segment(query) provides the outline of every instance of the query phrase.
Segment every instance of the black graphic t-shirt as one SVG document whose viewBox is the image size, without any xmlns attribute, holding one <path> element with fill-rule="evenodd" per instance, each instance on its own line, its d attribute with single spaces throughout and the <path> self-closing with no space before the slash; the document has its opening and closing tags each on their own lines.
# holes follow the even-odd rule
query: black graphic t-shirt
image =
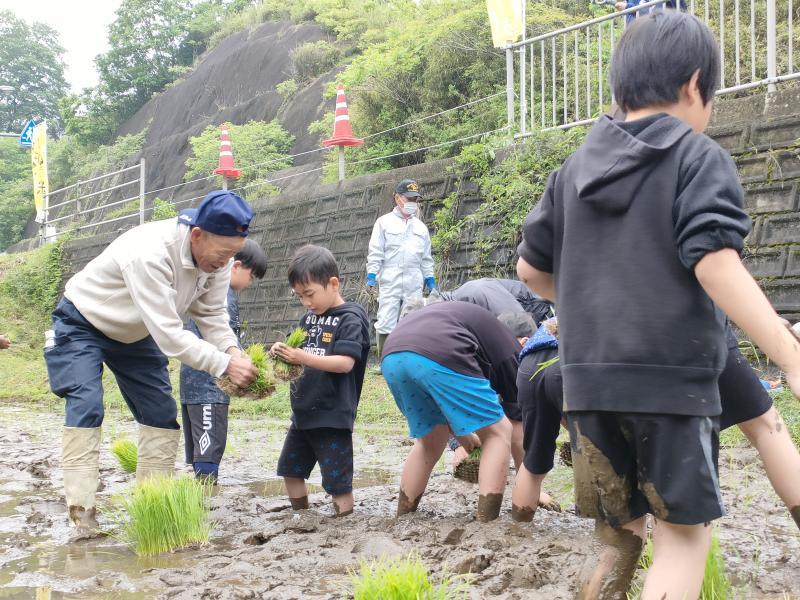
<svg viewBox="0 0 800 600">
<path fill-rule="evenodd" d="M 306 330 L 308 335 L 302 348 L 306 352 L 319 356 L 342 355 L 351 357 L 356 361 L 353 369 L 347 373 L 335 373 L 323 371 L 306 366 L 303 375 L 291 385 L 292 419 L 298 429 L 309 429 L 326 427 L 352 430 L 362 387 L 367 360 L 370 347 L 368 318 L 363 308 L 358 303 L 346 302 L 319 315 L 308 312 L 300 319 L 300 326 Z"/>
</svg>

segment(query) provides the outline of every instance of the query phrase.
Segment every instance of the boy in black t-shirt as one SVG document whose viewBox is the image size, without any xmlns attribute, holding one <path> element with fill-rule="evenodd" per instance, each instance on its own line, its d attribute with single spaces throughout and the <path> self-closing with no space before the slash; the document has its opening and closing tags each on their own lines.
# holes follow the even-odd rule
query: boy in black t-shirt
<svg viewBox="0 0 800 600">
<path fill-rule="evenodd" d="M 319 462 L 323 489 L 331 495 L 336 515 L 345 516 L 353 512 L 352 478 L 353 474 L 352 431 L 363 382 L 365 369 L 370 346 L 368 318 L 361 305 L 344 301 L 340 294 L 339 272 L 335 259 L 328 249 L 307 244 L 296 252 L 289 266 L 288 275 L 290 285 L 308 312 L 300 319 L 300 326 L 309 334 L 301 348 L 292 348 L 280 342 L 273 345 L 271 351 L 287 362 L 305 367 L 303 375 L 291 385 L 292 420 L 278 463 L 278 475 L 283 477 L 292 508 L 296 510 L 308 508 L 306 481 L 315 465 Z"/>
</svg>

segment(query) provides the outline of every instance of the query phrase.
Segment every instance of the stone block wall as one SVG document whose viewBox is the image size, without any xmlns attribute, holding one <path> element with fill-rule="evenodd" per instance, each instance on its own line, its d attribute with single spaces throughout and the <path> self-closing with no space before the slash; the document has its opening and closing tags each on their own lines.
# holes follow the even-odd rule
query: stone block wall
<svg viewBox="0 0 800 600">
<path fill-rule="evenodd" d="M 459 215 L 470 214 L 482 201 L 475 182 L 451 174 L 452 160 L 439 161 L 351 179 L 339 184 L 326 184 L 307 189 L 300 186 L 279 196 L 253 202 L 256 213 L 251 229 L 254 239 L 264 247 L 270 263 L 265 278 L 241 295 L 241 308 L 249 341 L 279 339 L 294 326 L 304 310 L 293 296 L 286 280 L 287 263 L 295 250 L 305 243 L 326 245 L 337 256 L 344 285 L 344 297 L 368 303 L 363 293 L 367 247 L 374 221 L 393 207 L 392 194 L 397 181 L 407 177 L 417 179 L 427 200 L 422 206 L 422 218 L 428 223 L 444 199 L 454 191 L 459 197 Z M 718 101 L 709 134 L 728 150 L 735 159 L 746 194 L 746 203 L 755 224 L 747 243 L 746 263 L 753 274 L 758 278 L 777 309 L 791 318 L 800 318 L 800 89 L 788 89 L 771 96 L 759 95 Z M 442 282 L 444 288 L 454 287 L 470 277 L 474 258 L 471 232 L 467 231 L 452 257 L 453 264 Z M 70 273 L 78 270 L 114 238 L 115 233 L 67 243 L 66 252 Z M 493 254 L 492 261 L 511 275 L 515 261 L 514 248 L 498 247 Z"/>
<path fill-rule="evenodd" d="M 753 220 L 753 230 L 747 241 L 745 260 L 750 271 L 759 281 L 777 310 L 793 320 L 800 318 L 800 88 L 789 88 L 771 96 L 759 95 L 720 101 L 708 133 L 730 152 L 737 165 L 741 181 L 745 189 L 746 206 Z"/>
</svg>

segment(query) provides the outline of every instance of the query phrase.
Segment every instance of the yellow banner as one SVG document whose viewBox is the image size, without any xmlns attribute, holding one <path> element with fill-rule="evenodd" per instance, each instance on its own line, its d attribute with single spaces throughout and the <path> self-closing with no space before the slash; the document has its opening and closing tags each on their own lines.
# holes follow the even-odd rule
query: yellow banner
<svg viewBox="0 0 800 600">
<path fill-rule="evenodd" d="M 520 40 L 523 32 L 522 13 L 522 0 L 486 0 L 488 13 L 491 27 L 493 43 L 494 47 L 500 48 Z"/>
<path fill-rule="evenodd" d="M 32 153 L 31 151 L 33 181 L 34 203 L 36 211 L 36 221 L 40 223 L 44 223 L 45 209 L 45 197 L 49 192 L 47 168 L 47 137 L 46 122 L 42 122 L 35 127 L 32 139 Z"/>
</svg>

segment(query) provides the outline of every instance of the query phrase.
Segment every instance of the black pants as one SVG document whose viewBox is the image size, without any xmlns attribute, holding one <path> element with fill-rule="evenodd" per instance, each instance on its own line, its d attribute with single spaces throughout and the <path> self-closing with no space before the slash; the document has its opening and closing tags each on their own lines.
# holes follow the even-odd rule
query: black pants
<svg viewBox="0 0 800 600">
<path fill-rule="evenodd" d="M 187 465 L 199 462 L 219 464 L 223 456 L 226 444 L 228 421 L 228 404 L 182 404 L 183 429 L 185 441 L 185 458 Z"/>
</svg>

